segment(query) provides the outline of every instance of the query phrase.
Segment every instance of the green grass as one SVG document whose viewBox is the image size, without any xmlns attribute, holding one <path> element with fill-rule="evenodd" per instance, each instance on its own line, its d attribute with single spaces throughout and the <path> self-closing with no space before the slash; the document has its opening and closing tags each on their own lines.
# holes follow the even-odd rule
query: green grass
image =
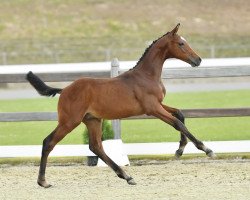
<svg viewBox="0 0 250 200">
<path fill-rule="evenodd" d="M 203 119 L 186 119 L 186 125 L 191 133 L 201 140 L 208 141 L 216 141 L 239 140 L 250 140 L 250 132 L 249 130 L 250 126 L 249 122 L 250 118 L 248 116 L 243 118 L 225 118 Z M 179 141 L 179 134 L 176 130 L 160 121 L 156 120 L 149 120 L 145 121 L 139 120 L 141 121 L 122 121 L 122 137 L 123 141 L 128 142 L 172 142 Z"/>
<path fill-rule="evenodd" d="M 208 141 L 227 140 L 250 140 L 250 128 L 249 117 L 231 117 L 229 118 L 190 119 L 186 119 L 186 125 L 191 132 L 200 139 Z M 249 107 L 250 91 L 248 90 L 241 90 L 239 91 L 209 92 L 189 93 L 172 93 L 168 94 L 164 101 L 168 105 L 182 109 L 187 108 L 218 108 Z M 41 144 L 43 139 L 56 127 L 57 122 L 0 122 L 0 145 L 18 145 Z M 122 120 L 122 138 L 124 142 L 154 142 L 179 141 L 179 133 L 173 129 L 173 128 L 159 120 Z M 56 111 L 57 98 L 41 98 L 37 99 L 17 100 L 0 100 L 0 112 L 15 112 L 38 111 Z M 82 144 L 82 134 L 84 129 L 84 125 L 81 125 L 62 140 L 61 144 Z"/>
<path fill-rule="evenodd" d="M 39 98 L 37 99 L 28 99 L 10 100 L 0 100 L 0 112 L 21 112 L 40 111 L 55 111 L 57 110 L 57 106 L 58 98 Z"/>
</svg>

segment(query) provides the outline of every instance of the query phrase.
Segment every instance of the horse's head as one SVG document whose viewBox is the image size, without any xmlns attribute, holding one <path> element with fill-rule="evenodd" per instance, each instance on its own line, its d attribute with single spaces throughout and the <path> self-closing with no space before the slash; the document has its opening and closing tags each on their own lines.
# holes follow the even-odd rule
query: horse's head
<svg viewBox="0 0 250 200">
<path fill-rule="evenodd" d="M 188 63 L 193 67 L 196 67 L 200 65 L 201 61 L 201 59 L 188 44 L 186 40 L 182 37 L 177 34 L 180 24 L 177 24 L 177 25 L 172 31 L 167 34 L 168 42 L 169 51 L 168 49 L 169 58 L 170 57 L 179 59 Z"/>
</svg>

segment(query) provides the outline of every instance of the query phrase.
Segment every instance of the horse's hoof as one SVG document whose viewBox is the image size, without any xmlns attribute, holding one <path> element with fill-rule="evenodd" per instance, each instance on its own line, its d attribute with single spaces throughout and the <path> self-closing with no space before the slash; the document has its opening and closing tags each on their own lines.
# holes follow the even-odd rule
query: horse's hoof
<svg viewBox="0 0 250 200">
<path fill-rule="evenodd" d="M 181 155 L 177 154 L 175 154 L 175 159 L 178 160 L 180 159 Z"/>
<path fill-rule="evenodd" d="M 127 183 L 130 185 L 136 185 L 136 183 L 132 177 L 131 178 L 127 180 Z"/>
<path fill-rule="evenodd" d="M 175 159 L 179 160 L 183 153 L 183 151 L 179 150 L 178 149 L 175 153 Z"/>
<path fill-rule="evenodd" d="M 211 158 L 216 158 L 216 154 L 212 151 L 209 151 L 211 152 L 206 153 L 207 156 Z"/>
<path fill-rule="evenodd" d="M 37 181 L 38 185 L 42 187 L 47 188 L 51 187 L 52 185 L 47 183 L 46 181 Z"/>
</svg>

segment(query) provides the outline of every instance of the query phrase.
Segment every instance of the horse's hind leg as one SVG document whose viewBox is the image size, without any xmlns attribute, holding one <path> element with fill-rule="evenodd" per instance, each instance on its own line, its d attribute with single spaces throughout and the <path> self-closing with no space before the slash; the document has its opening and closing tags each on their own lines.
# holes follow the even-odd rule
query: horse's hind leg
<svg viewBox="0 0 250 200">
<path fill-rule="evenodd" d="M 47 160 L 49 154 L 53 149 L 56 144 L 61 140 L 72 130 L 80 123 L 76 124 L 68 123 L 63 125 L 59 124 L 55 130 L 49 135 L 44 139 L 43 143 L 41 160 L 40 165 L 38 178 L 37 183 L 41 186 L 47 188 L 51 186 L 51 185 L 46 182 L 45 176 L 45 172 L 46 168 Z"/>
<path fill-rule="evenodd" d="M 112 160 L 108 157 L 104 151 L 102 144 L 101 138 L 102 136 L 102 121 L 101 119 L 93 118 L 87 118 L 85 117 L 83 121 L 87 127 L 89 134 L 89 146 L 90 150 L 94 153 L 100 158 L 109 166 L 114 170 L 118 177 L 119 177 L 126 180 L 128 183 L 129 184 L 134 185 L 136 184 L 133 179 L 133 178 L 129 176 Z"/>
<path fill-rule="evenodd" d="M 168 112 L 172 114 L 172 115 L 178 119 L 184 124 L 185 124 L 185 118 L 181 111 L 178 109 L 167 106 L 162 104 L 163 108 Z M 179 147 L 177 151 L 175 153 L 175 157 L 177 158 L 181 157 L 185 148 L 185 145 L 186 147 L 188 140 L 187 142 L 187 138 L 181 131 L 180 135 L 180 139 L 181 138 L 179 143 Z"/>
</svg>

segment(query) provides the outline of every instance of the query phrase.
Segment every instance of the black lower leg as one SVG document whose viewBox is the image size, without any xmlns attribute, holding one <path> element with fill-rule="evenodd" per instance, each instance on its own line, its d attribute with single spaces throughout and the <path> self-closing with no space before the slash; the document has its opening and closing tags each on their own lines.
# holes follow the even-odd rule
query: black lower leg
<svg viewBox="0 0 250 200">
<path fill-rule="evenodd" d="M 121 167 L 120 167 L 105 154 L 105 155 L 102 153 L 93 152 L 97 155 L 109 166 L 114 170 L 118 177 L 126 180 L 128 184 L 133 185 L 135 185 L 136 184 L 132 177 L 128 176 L 122 169 Z"/>
<path fill-rule="evenodd" d="M 204 142 L 202 142 L 194 137 L 187 129 L 183 123 L 179 122 L 178 121 L 175 125 L 175 128 L 180 131 L 190 140 L 191 140 L 198 149 L 203 151 L 210 157 L 214 157 L 215 155 L 212 150 L 206 147 L 203 143 Z"/>
<path fill-rule="evenodd" d="M 53 131 L 49 136 L 45 138 L 43 142 L 42 153 L 40 164 L 39 173 L 37 183 L 41 186 L 47 188 L 51 186 L 50 184 L 47 184 L 45 177 L 45 173 L 46 169 L 47 159 L 49 154 L 52 149 L 49 146 L 49 144 L 53 137 L 53 135 L 55 131 Z"/>
<path fill-rule="evenodd" d="M 178 158 L 181 156 L 182 156 L 184 150 L 187 143 L 187 138 L 181 131 L 180 134 L 180 139 L 181 137 L 179 144 L 180 142 L 178 150 L 175 153 L 175 157 Z M 185 124 L 185 118 L 184 116 L 180 110 L 178 110 L 172 115 L 174 116 L 178 119 L 184 124 Z"/>
<path fill-rule="evenodd" d="M 211 157 L 215 157 L 215 155 L 212 150 L 207 147 L 203 144 L 204 143 L 194 137 L 191 133 L 187 132 L 186 135 L 195 145 L 198 149 L 203 151 L 205 152 L 207 156 Z"/>
<path fill-rule="evenodd" d="M 180 143 L 179 146 L 178 150 L 175 152 L 176 159 L 177 157 L 178 159 L 181 155 L 182 157 L 182 155 L 184 151 L 184 149 L 187 143 L 187 137 L 182 133 L 180 133 L 181 139 L 179 143 Z"/>
<path fill-rule="evenodd" d="M 117 164 L 113 163 L 114 166 L 111 165 L 111 168 L 114 170 L 118 177 L 126 180 L 128 184 L 132 185 L 136 185 L 136 183 L 132 177 L 127 175 Z"/>
</svg>

